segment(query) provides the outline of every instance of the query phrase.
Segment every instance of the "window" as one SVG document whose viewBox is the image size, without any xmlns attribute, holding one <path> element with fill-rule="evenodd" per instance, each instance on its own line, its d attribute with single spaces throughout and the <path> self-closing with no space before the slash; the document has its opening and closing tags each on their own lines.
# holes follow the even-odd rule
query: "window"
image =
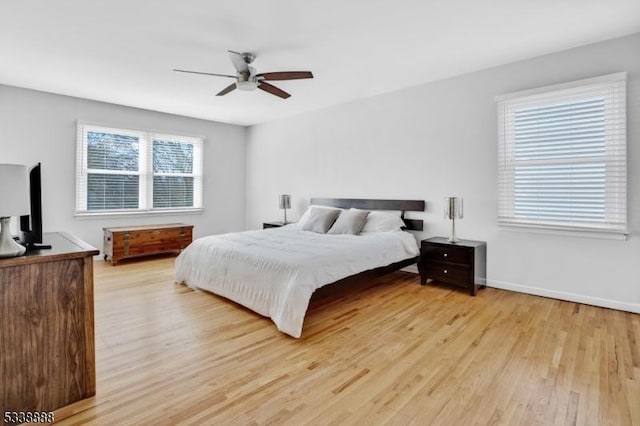
<svg viewBox="0 0 640 426">
<path fill-rule="evenodd" d="M 612 75 L 498 97 L 499 156 L 498 199 L 498 224 L 562 230 L 627 234 L 626 205 L 626 72 Z"/>
<path fill-rule="evenodd" d="M 143 212 L 198 209 L 202 208 L 202 140 L 198 138 L 150 133 L 89 125 L 78 124 L 77 156 L 77 178 L 76 209 L 78 213 Z"/>
</svg>

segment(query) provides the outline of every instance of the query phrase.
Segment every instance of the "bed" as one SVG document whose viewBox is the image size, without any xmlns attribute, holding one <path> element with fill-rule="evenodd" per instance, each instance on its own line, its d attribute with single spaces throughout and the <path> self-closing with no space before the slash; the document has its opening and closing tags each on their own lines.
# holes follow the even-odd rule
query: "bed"
<svg viewBox="0 0 640 426">
<path fill-rule="evenodd" d="M 204 237 L 196 240 L 176 258 L 175 278 L 177 282 L 227 298 L 271 319 L 280 331 L 296 338 L 301 337 L 304 318 L 311 296 L 317 289 L 340 280 L 371 270 L 394 270 L 417 262 L 419 251 L 415 237 L 405 230 L 422 230 L 422 220 L 404 218 L 404 211 L 424 211 L 424 201 L 412 200 L 381 200 L 313 198 L 310 204 L 318 206 L 328 206 L 342 209 L 387 210 L 399 211 L 406 229 L 389 232 L 374 232 L 355 235 L 344 234 L 332 235 L 301 230 L 297 224 L 264 230 L 233 233 Z"/>
</svg>

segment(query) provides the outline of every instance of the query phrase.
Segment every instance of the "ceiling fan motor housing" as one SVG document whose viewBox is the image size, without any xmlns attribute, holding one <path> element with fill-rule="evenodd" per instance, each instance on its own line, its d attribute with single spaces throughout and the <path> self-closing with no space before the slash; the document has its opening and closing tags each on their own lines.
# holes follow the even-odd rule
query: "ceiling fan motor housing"
<svg viewBox="0 0 640 426">
<path fill-rule="evenodd" d="M 255 77 L 256 73 L 256 69 L 254 67 L 248 66 L 248 71 L 242 72 L 238 72 L 237 77 L 236 88 L 240 90 L 248 91 L 257 89 L 258 81 L 259 80 Z"/>
</svg>

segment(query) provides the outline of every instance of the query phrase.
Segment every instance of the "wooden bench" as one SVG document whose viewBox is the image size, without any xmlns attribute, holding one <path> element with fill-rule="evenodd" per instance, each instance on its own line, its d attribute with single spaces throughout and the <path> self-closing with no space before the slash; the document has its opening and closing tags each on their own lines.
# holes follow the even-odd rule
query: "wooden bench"
<svg viewBox="0 0 640 426">
<path fill-rule="evenodd" d="M 125 227 L 111 227 L 103 228 L 104 234 L 104 260 L 111 259 L 111 264 L 115 265 L 123 259 L 176 251 L 179 252 L 188 246 L 192 241 L 192 232 L 193 226 L 181 223 L 165 224 Z"/>
</svg>

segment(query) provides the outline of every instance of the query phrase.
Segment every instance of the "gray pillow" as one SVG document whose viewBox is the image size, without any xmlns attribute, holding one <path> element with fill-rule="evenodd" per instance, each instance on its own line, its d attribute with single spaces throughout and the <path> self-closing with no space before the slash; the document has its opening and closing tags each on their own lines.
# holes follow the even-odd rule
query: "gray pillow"
<svg viewBox="0 0 640 426">
<path fill-rule="evenodd" d="M 321 208 L 311 207 L 310 213 L 306 221 L 302 226 L 302 230 L 315 232 L 318 233 L 326 233 L 331 227 L 340 213 L 340 210 Z"/>
<path fill-rule="evenodd" d="M 352 209 L 350 210 L 343 210 L 333 225 L 327 233 L 330 234 L 351 234 L 356 235 L 360 233 L 366 221 L 369 211 Z"/>
</svg>

